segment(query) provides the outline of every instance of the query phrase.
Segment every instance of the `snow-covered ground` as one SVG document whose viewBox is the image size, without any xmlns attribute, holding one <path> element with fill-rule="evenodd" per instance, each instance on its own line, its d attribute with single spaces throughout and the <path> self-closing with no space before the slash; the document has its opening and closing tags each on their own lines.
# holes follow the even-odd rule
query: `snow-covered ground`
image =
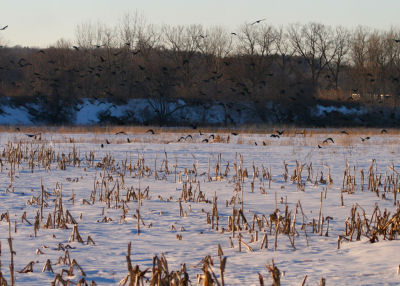
<svg viewBox="0 0 400 286">
<path fill-rule="evenodd" d="M 264 106 L 267 118 L 263 120 L 257 114 L 253 105 L 249 103 L 228 103 L 216 102 L 205 104 L 195 104 L 191 105 L 182 100 L 167 102 L 159 102 L 155 100 L 145 99 L 132 99 L 123 104 L 117 104 L 103 100 L 84 99 L 76 107 L 76 111 L 72 118 L 70 124 L 77 125 L 114 124 L 139 124 L 155 122 L 157 115 L 156 110 L 163 110 L 170 122 L 180 122 L 184 124 L 219 125 L 236 125 L 266 123 L 276 123 L 277 119 L 275 114 L 276 110 L 281 110 L 280 113 L 286 113 L 284 106 L 274 105 L 270 102 Z M 33 125 L 38 124 L 29 112 L 29 104 L 17 106 L 10 103 L 10 100 L 4 99 L 0 104 L 0 125 Z M 317 105 L 316 107 L 311 109 L 311 117 L 322 118 L 333 112 L 347 116 L 351 115 L 355 117 L 366 114 L 368 111 L 364 108 L 359 109 L 354 108 Z M 41 109 L 41 107 L 33 106 L 37 109 Z"/>
<path fill-rule="evenodd" d="M 86 281 L 94 281 L 99 285 L 115 285 L 128 274 L 126 260 L 127 244 L 132 241 L 132 263 L 142 270 L 152 266 L 152 257 L 164 253 L 170 270 L 177 271 L 185 262 L 192 284 L 197 285 L 196 275 L 201 273 L 201 260 L 208 254 L 215 260 L 214 271 L 219 278 L 218 243 L 227 259 L 225 275 L 225 285 L 259 285 L 258 273 L 262 274 L 266 285 L 271 284 L 271 276 L 265 266 L 273 261 L 281 272 L 281 284 L 286 285 L 300 285 L 307 274 L 306 285 L 317 285 L 323 276 L 328 285 L 400 285 L 400 239 L 384 240 L 379 235 L 379 242 L 372 243 L 363 235 L 359 241 L 343 241 L 338 250 L 338 236 L 343 234 L 353 206 L 359 204 L 369 218 L 377 204 L 382 212 L 386 209 L 393 215 L 398 207 L 390 190 L 383 199 L 384 186 L 379 186 L 380 194 L 368 191 L 368 173 L 372 160 L 377 159 L 372 171 L 383 177 L 396 175 L 400 168 L 398 157 L 400 146 L 397 136 L 386 134 L 362 142 L 358 136 L 330 135 L 335 143 L 322 143 L 329 135 L 324 134 L 283 136 L 274 139 L 267 134 L 213 134 L 192 133 L 192 138 L 177 140 L 189 134 L 173 133 L 159 133 L 153 134 L 61 134 L 47 133 L 31 138 L 22 133 L 0 133 L 1 159 L 0 200 L 0 214 L 9 212 L 13 242 L 15 270 L 20 271 L 33 260 L 33 272 L 16 273 L 16 285 L 49 285 L 62 270 L 70 267 L 58 262 L 68 249 L 71 260 L 75 259 L 83 269 Z M 269 218 L 277 207 L 280 217 L 285 216 L 286 207 L 292 219 L 298 205 L 295 223 L 294 247 L 287 234 L 278 234 L 276 250 L 274 230 L 264 226 L 258 232 L 246 230 L 243 218 L 239 220 L 243 230 L 236 230 L 231 248 L 228 220 L 235 208 L 239 211 L 243 194 L 243 214 L 251 229 L 254 215 Z M 69 220 L 68 229 L 54 227 L 44 228 L 49 216 L 59 209 L 61 189 L 64 217 L 67 209 L 76 221 L 84 243 L 69 240 L 74 225 Z M 0 222 L 1 270 L 9 283 L 10 253 L 7 240 L 10 226 L 4 215 Z M 346 163 L 356 179 L 354 193 L 343 192 L 343 207 L 341 193 Z M 322 233 L 312 233 L 312 221 L 320 218 L 331 217 L 327 236 L 325 222 Z M 47 194 L 44 198 L 43 218 L 35 238 L 34 231 L 35 217 L 41 213 L 41 182 Z M 207 222 L 207 213 L 212 216 L 213 200 L 216 195 L 219 223 L 218 230 Z M 147 189 L 149 194 L 140 201 L 126 198 L 129 192 Z M 291 180 L 297 163 L 299 167 L 304 164 L 300 181 L 303 189 Z M 82 275 L 76 268 L 72 276 L 63 275 L 64 279 L 77 282 Z M 235 175 L 239 167 L 249 175 L 240 184 Z M 195 199 L 182 199 L 183 190 L 190 188 Z M 41 271 L 48 258 L 55 273 Z M 243 240 L 253 251 L 243 245 L 239 253 L 238 238 L 239 231 Z M 268 248 L 259 249 L 265 232 L 268 239 Z M 140 235 L 137 228 L 137 209 L 140 213 Z M 361 184 L 361 169 L 366 174 L 362 191 Z M 284 179 L 284 161 L 287 165 L 288 179 Z M 46 165 L 45 155 L 55 160 Z M 96 244 L 86 243 L 89 235 Z M 254 170 L 258 171 L 252 190 Z M 262 178 L 263 170 L 272 176 Z M 201 191 L 205 198 L 197 200 Z M 110 203 L 105 202 L 108 191 Z M 25 212 L 27 220 L 20 220 Z M 182 213 L 178 204 L 181 197 Z M 311 181 L 307 181 L 309 168 Z M 332 184 L 327 180 L 330 172 Z M 19 157 L 19 164 L 12 160 Z M 144 276 L 151 278 L 151 271 Z M 321 193 L 323 197 L 320 215 Z M 236 196 L 236 204 L 231 200 Z M 305 232 L 302 227 L 304 218 Z M 73 153 L 77 159 L 73 162 Z"/>
</svg>

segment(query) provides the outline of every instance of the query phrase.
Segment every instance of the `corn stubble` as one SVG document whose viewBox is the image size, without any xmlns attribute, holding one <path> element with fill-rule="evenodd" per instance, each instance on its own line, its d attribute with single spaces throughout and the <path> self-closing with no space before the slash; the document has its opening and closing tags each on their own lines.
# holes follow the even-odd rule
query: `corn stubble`
<svg viewBox="0 0 400 286">
<path fill-rule="evenodd" d="M 243 155 L 237 154 L 234 162 L 225 161 L 219 153 L 215 163 L 208 159 L 208 169 L 202 172 L 198 166 L 198 162 L 194 161 L 192 167 L 179 168 L 177 160 L 172 166 L 166 151 L 158 167 L 156 157 L 154 164 L 146 161 L 144 155 L 138 153 L 135 161 L 128 156 L 121 162 L 117 162 L 110 153 L 99 159 L 93 150 L 82 156 L 74 143 L 71 151 L 67 154 L 58 152 L 51 146 L 40 140 L 35 144 L 19 142 L 6 144 L 0 158 L 0 169 L 7 168 L 10 182 L 6 192 L 13 193 L 16 171 L 25 167 L 32 173 L 42 170 L 50 171 L 56 169 L 64 172 L 70 168 L 96 169 L 92 190 L 88 197 L 82 199 L 81 204 L 91 206 L 98 204 L 103 206 L 101 216 L 97 223 L 110 223 L 115 220 L 122 224 L 127 223 L 130 218 L 136 221 L 136 232 L 139 237 L 144 228 L 152 229 L 152 223 L 146 224 L 141 208 L 146 200 L 154 200 L 149 186 L 142 187 L 141 179 L 167 180 L 172 175 L 176 184 L 180 184 L 180 195 L 175 198 L 156 197 L 159 201 L 176 204 L 180 217 L 189 217 L 192 212 L 191 207 L 185 208 L 190 203 L 206 205 L 202 210 L 205 224 L 210 230 L 225 236 L 229 241 L 230 247 L 240 252 L 246 251 L 253 252 L 265 249 L 278 250 L 280 242 L 286 237 L 292 248 L 296 251 L 296 241 L 303 239 L 308 247 L 310 235 L 329 236 L 329 228 L 332 217 L 324 216 L 324 201 L 333 184 L 333 180 L 330 171 L 314 170 L 312 163 L 303 163 L 296 161 L 291 173 L 287 162 L 283 161 L 282 183 L 296 185 L 297 192 L 307 192 L 307 186 L 321 186 L 325 188 L 320 194 L 318 217 L 310 218 L 306 216 L 300 200 L 292 208 L 283 197 L 278 201 L 277 192 L 272 192 L 271 187 L 275 182 L 272 167 L 257 166 L 253 163 L 249 169 L 245 167 Z M 346 162 L 340 194 L 340 205 L 345 207 L 344 194 L 351 195 L 357 192 L 374 192 L 379 199 L 387 199 L 391 196 L 397 211 L 381 210 L 377 205 L 369 216 L 359 204 L 353 205 L 349 216 L 345 223 L 343 234 L 338 237 L 338 249 L 343 241 L 352 241 L 367 237 L 372 244 L 382 240 L 396 240 L 400 233 L 400 212 L 397 197 L 400 174 L 390 165 L 384 175 L 378 172 L 377 162 L 373 160 L 368 170 L 357 170 Z M 152 257 L 152 267 L 142 269 L 139 265 L 133 266 L 131 258 L 131 243 L 129 243 L 126 256 L 127 274 L 118 285 L 191 285 L 195 282 L 200 285 L 225 285 L 227 259 L 218 243 L 216 257 L 208 255 L 202 259 L 196 267 L 200 272 L 195 278 L 190 279 L 187 267 L 184 262 L 178 270 L 169 270 L 167 258 L 164 254 Z M 75 204 L 75 192 L 68 198 L 63 195 L 63 186 L 58 181 L 52 191 L 47 190 L 41 180 L 39 196 L 32 195 L 25 203 L 37 209 L 33 219 L 25 210 L 19 222 L 32 227 L 32 237 L 37 237 L 40 232 L 53 229 L 67 230 L 71 232 L 68 243 L 78 243 L 90 246 L 97 245 L 89 233 L 85 241 L 79 231 L 79 224 L 82 219 L 82 213 L 78 220 L 67 207 L 65 201 Z M 75 258 L 71 258 L 68 249 L 74 248 L 70 244 L 64 245 L 59 243 L 57 251 L 64 252 L 55 263 L 46 258 L 41 272 L 49 272 L 55 275 L 52 285 L 88 285 L 85 272 Z M 272 211 L 264 213 L 253 212 L 249 217 L 245 202 L 247 194 L 256 192 L 265 197 L 269 196 L 275 198 L 275 206 Z M 15 273 L 24 274 L 34 271 L 35 262 L 31 261 L 19 271 L 15 271 L 10 215 L 7 211 L 0 215 L 0 221 L 8 222 L 9 226 L 10 273 L 9 284 L 15 285 Z M 212 197 L 207 196 L 208 192 L 203 189 L 206 184 L 212 182 L 230 182 L 233 187 L 231 198 L 220 204 L 215 190 Z M 280 285 L 281 272 L 272 259 L 272 264 L 267 264 L 266 269 L 270 275 L 274 285 Z M 122 212 L 118 218 L 107 217 L 105 213 L 109 208 Z M 126 177 L 135 177 L 139 182 L 137 186 L 130 186 L 125 184 Z M 0 260 L 0 285 L 8 285 L 7 281 L 2 272 Z M 48 247 L 44 246 L 35 250 L 38 255 L 46 255 L 44 249 Z M 53 266 L 68 266 L 58 273 L 54 272 Z M 260 285 L 264 285 L 264 276 L 259 273 L 258 278 Z M 184 240 L 182 233 L 175 235 L 179 241 Z M 79 178 L 68 178 L 67 181 L 79 182 Z M 17 234 L 17 220 L 13 230 Z M 325 278 L 321 278 L 321 285 L 325 285 Z M 72 281 L 75 274 L 79 279 Z M 171 230 L 177 231 L 173 224 Z M 224 204 L 226 209 L 220 210 Z M 90 285 L 96 285 L 93 280 Z M 306 275 L 302 284 L 306 282 Z"/>
</svg>

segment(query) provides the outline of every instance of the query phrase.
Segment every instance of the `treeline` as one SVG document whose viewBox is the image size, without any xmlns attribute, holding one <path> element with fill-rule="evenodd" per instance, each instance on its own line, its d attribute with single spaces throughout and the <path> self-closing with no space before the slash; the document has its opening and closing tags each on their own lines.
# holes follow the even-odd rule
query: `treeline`
<svg viewBox="0 0 400 286">
<path fill-rule="evenodd" d="M 18 104 L 25 104 L 38 121 L 57 124 L 70 122 L 76 108 L 82 99 L 110 100 L 118 104 L 124 103 L 133 98 L 147 98 L 156 113 L 155 123 L 166 124 L 172 111 L 167 108 L 167 103 L 182 98 L 186 104 L 206 106 L 216 101 L 226 104 L 243 102 L 261 118 L 266 120 L 272 116 L 282 123 L 314 123 L 309 109 L 319 103 L 362 105 L 382 114 L 382 109 L 395 109 L 400 91 L 400 31 L 394 28 L 387 31 L 372 31 L 363 27 L 352 30 L 315 23 L 289 25 L 285 27 L 276 27 L 265 22 L 245 24 L 233 31 L 218 27 L 206 28 L 200 25 L 180 26 L 153 26 L 137 15 L 126 15 L 115 27 L 87 23 L 76 26 L 76 39 L 72 42 L 62 39 L 52 46 L 44 49 L 15 47 L 0 47 L 0 96 L 10 98 Z M 270 107 L 266 113 L 266 105 Z"/>
</svg>

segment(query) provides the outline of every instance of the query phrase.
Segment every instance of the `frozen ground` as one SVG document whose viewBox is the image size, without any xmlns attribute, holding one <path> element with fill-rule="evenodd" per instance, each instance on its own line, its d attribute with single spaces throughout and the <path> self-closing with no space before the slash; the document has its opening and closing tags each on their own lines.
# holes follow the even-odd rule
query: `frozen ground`
<svg viewBox="0 0 400 286">
<path fill-rule="evenodd" d="M 266 285 L 271 284 L 271 276 L 265 266 L 273 260 L 282 273 L 281 281 L 282 285 L 300 285 L 307 274 L 306 285 L 317 285 L 323 276 L 329 285 L 400 285 L 400 239 L 384 240 L 381 235 L 378 242 L 372 243 L 363 235 L 359 241 L 343 241 L 338 249 L 338 236 L 343 234 L 353 205 L 357 204 L 370 216 L 376 205 L 394 214 L 398 207 L 390 190 L 383 199 L 384 186 L 379 186 L 381 195 L 368 191 L 368 173 L 372 160 L 376 159 L 376 176 L 396 176 L 400 167 L 398 137 L 390 134 L 373 137 L 363 143 L 358 136 L 316 134 L 312 136 L 295 135 L 272 138 L 267 134 L 247 134 L 231 135 L 227 144 L 227 134 L 216 135 L 193 133 L 191 138 L 177 142 L 180 137 L 188 134 L 169 133 L 143 134 L 41 134 L 41 141 L 19 133 L 1 133 L 0 138 L 1 149 L 0 214 L 9 211 L 14 250 L 15 270 L 21 270 L 33 260 L 33 272 L 16 273 L 16 285 L 49 285 L 57 273 L 70 267 L 57 262 L 66 254 L 59 244 L 67 247 L 71 260 L 75 259 L 85 272 L 86 281 L 94 281 L 99 285 L 115 285 L 128 274 L 125 256 L 128 242 L 132 242 L 132 262 L 143 270 L 152 266 L 152 256 L 165 254 L 170 271 L 179 270 L 182 263 L 186 263 L 192 284 L 197 285 L 196 275 L 201 273 L 200 261 L 208 254 L 215 260 L 214 270 L 219 278 L 217 248 L 219 243 L 227 260 L 224 282 L 228 285 L 258 285 L 258 273 L 263 274 Z M 240 209 L 240 203 L 229 204 L 233 197 L 241 198 L 241 191 L 235 191 L 238 185 L 234 165 L 240 166 L 241 157 L 248 174 L 241 184 L 243 191 L 243 213 L 251 227 L 254 214 L 268 218 L 274 211 L 277 202 L 278 216 L 284 216 L 286 206 L 293 216 L 299 201 L 305 216 L 298 209 L 295 226 L 294 248 L 286 234 L 279 234 L 276 251 L 274 247 L 274 231 L 267 230 L 268 248 L 259 249 L 265 228 L 258 233 L 258 241 L 251 242 L 251 233 L 243 228 L 236 231 L 231 248 L 228 220 L 233 208 Z M 49 214 L 53 215 L 57 196 L 62 187 L 63 215 L 68 210 L 75 219 L 84 242 L 69 241 L 73 224 L 67 223 L 68 229 L 56 228 L 44 228 Z M 211 203 L 217 195 L 219 230 L 207 223 L 207 213 L 211 215 L 213 204 L 208 202 L 192 200 L 182 201 L 183 217 L 178 206 L 186 182 L 198 196 L 200 190 Z M 1 271 L 9 282 L 10 253 L 7 242 L 9 227 L 6 217 L 0 221 Z M 356 176 L 354 193 L 343 192 L 343 207 L 341 201 L 341 193 L 346 162 Z M 322 235 L 312 232 L 311 222 L 319 218 L 321 191 L 323 195 L 321 217 L 331 217 L 328 234 L 324 223 Z M 35 238 L 33 224 L 40 209 L 41 181 L 48 195 L 44 200 L 43 218 Z M 143 191 L 148 187 L 149 197 L 124 203 L 128 190 Z M 304 165 L 300 182 L 304 187 L 303 191 L 291 179 L 297 162 Z M 254 167 L 262 174 L 263 167 L 271 174 L 270 178 L 255 177 L 253 192 L 251 188 Z M 82 275 L 76 268 L 72 276 L 63 275 L 64 279 L 77 282 Z M 51 261 L 54 273 L 41 272 L 47 258 Z M 111 191 L 110 205 L 100 199 L 100 192 Z M 243 239 L 254 251 L 250 251 L 243 244 L 239 253 L 238 237 L 240 231 Z M 45 168 L 45 159 L 39 158 L 44 150 L 54 161 Z M 20 164 L 10 163 L 11 154 L 20 154 Z M 137 208 L 143 221 L 139 235 L 137 228 Z M 326 181 L 331 173 L 332 185 L 320 181 L 321 171 Z M 307 168 L 312 162 L 311 181 L 307 181 Z M 365 172 L 364 191 L 361 190 L 361 170 Z M 94 204 L 87 204 L 96 185 Z M 288 180 L 284 180 L 284 160 L 287 164 Z M 327 137 L 332 137 L 336 143 L 321 143 Z M 72 155 L 74 151 L 80 162 L 74 166 Z M 89 235 L 96 244 L 85 244 Z M 216 174 L 216 165 L 220 159 L 220 173 Z M 64 153 L 65 170 L 60 162 Z M 20 220 L 25 212 L 28 222 Z M 302 227 L 304 217 L 307 236 Z M 127 212 L 124 218 L 122 204 Z M 92 150 L 94 161 L 89 159 Z"/>
</svg>

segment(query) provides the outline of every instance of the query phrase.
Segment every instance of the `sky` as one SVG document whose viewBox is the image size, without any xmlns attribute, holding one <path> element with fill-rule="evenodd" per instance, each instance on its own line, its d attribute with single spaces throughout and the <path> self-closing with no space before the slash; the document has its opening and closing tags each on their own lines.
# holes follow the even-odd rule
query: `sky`
<svg viewBox="0 0 400 286">
<path fill-rule="evenodd" d="M 95 23 L 99 22 L 115 27 L 125 13 L 133 14 L 137 12 L 145 17 L 148 23 L 159 25 L 165 24 L 172 25 L 178 25 L 201 24 L 205 26 L 221 25 L 233 31 L 243 24 L 266 18 L 267 23 L 276 26 L 298 23 L 316 22 L 332 26 L 340 25 L 351 28 L 361 25 L 376 29 L 388 29 L 392 26 L 400 28 L 400 0 L 394 0 L 195 0 L 51 0 L 0 0 L 0 28 L 8 24 L 8 29 L 0 32 L 0 44 L 36 47 L 46 47 L 53 44 L 61 38 L 74 41 L 76 26 L 86 22 Z"/>
</svg>

